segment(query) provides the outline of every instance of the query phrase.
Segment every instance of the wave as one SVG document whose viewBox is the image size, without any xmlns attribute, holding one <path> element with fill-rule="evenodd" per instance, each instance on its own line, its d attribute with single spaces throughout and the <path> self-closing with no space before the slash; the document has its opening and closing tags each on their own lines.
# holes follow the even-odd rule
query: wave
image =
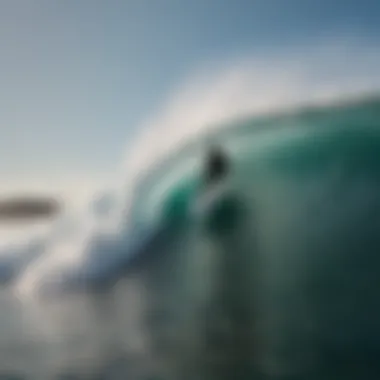
<svg viewBox="0 0 380 380">
<path fill-rule="evenodd" d="M 33 293 L 52 294 L 63 291 L 104 289 L 113 285 L 133 261 L 130 255 L 139 251 L 154 223 L 158 223 L 159 208 L 168 190 L 173 189 L 182 178 L 188 177 L 196 170 L 202 156 L 200 151 L 211 134 L 205 134 L 205 140 L 200 139 L 169 155 L 142 177 L 135 185 L 132 201 L 125 200 L 124 208 L 119 207 L 123 204 L 110 194 L 103 194 L 91 204 L 88 210 L 81 215 L 63 218 L 50 233 L 50 240 L 46 239 L 42 245 L 41 239 L 20 247 L 17 256 L 13 252 L 0 266 L 3 281 L 8 281 L 17 274 L 21 276 L 17 283 L 17 289 L 24 292 L 33 289 Z M 347 106 L 302 109 L 290 114 L 248 119 L 214 132 L 212 140 L 218 139 L 237 160 L 254 155 L 253 167 L 260 165 L 263 171 L 262 157 L 267 153 L 284 174 L 291 169 L 298 174 L 317 176 L 318 167 L 323 168 L 331 162 L 336 164 L 335 170 L 342 170 L 342 165 L 349 165 L 352 171 L 355 164 L 368 171 L 377 162 L 380 144 L 377 127 L 380 116 L 380 99 L 369 98 Z M 276 145 L 284 146 L 276 155 Z M 21 256 L 21 261 L 14 259 Z"/>
<path fill-rule="evenodd" d="M 273 153 L 280 142 L 289 140 L 289 152 L 279 161 L 283 164 L 291 162 L 293 148 L 310 151 L 308 164 L 304 161 L 305 168 L 318 158 L 312 155 L 327 148 L 328 138 L 322 138 L 317 146 L 312 144 L 313 134 L 323 129 L 328 134 L 340 129 L 359 128 L 376 128 L 379 120 L 379 96 L 366 95 L 356 96 L 361 93 L 375 93 L 380 86 L 366 70 L 353 66 L 355 73 L 367 73 L 359 77 L 346 72 L 332 81 L 314 84 L 311 80 L 314 69 L 298 78 L 299 66 L 292 68 L 282 62 L 277 62 L 281 70 L 276 70 L 272 73 L 265 69 L 266 76 L 262 79 L 257 65 L 239 71 L 223 69 L 218 75 L 206 80 L 202 74 L 196 85 L 185 86 L 185 91 L 164 109 L 159 118 L 144 127 L 139 139 L 130 145 L 124 169 L 124 182 L 90 200 L 84 210 L 74 210 L 63 216 L 48 229 L 43 236 L 26 237 L 24 244 L 19 242 L 2 247 L 0 258 L 0 281 L 11 286 L 21 296 L 34 297 L 41 294 L 56 294 L 63 290 L 102 289 L 113 285 L 131 264 L 154 224 L 165 196 L 183 178 L 192 175 L 200 165 L 203 153 L 210 141 L 220 141 L 244 167 L 244 160 L 257 169 L 257 158 L 266 151 Z M 331 155 L 337 155 L 338 167 L 349 155 L 366 157 L 367 151 L 359 151 L 355 143 L 359 135 L 349 135 L 345 139 L 344 134 L 340 138 L 347 143 L 338 150 L 335 143 L 331 145 Z M 301 145 L 297 148 L 297 141 L 302 141 Z M 378 140 L 374 139 L 373 144 L 377 145 Z M 244 70 L 248 70 L 249 75 L 244 74 Z"/>
</svg>

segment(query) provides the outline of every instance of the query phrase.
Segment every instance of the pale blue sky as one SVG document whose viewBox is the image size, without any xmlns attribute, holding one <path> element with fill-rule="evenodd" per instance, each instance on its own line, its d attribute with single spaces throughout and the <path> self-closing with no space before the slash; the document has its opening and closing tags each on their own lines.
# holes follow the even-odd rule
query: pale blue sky
<svg viewBox="0 0 380 380">
<path fill-rule="evenodd" d="M 0 176 L 4 182 L 65 177 L 97 179 L 104 177 L 113 172 L 124 154 L 126 143 L 142 123 L 157 111 L 173 88 L 202 63 L 253 53 L 259 55 L 278 50 L 290 52 L 293 47 L 308 46 L 323 38 L 356 37 L 371 44 L 380 42 L 380 4 L 378 0 L 353 1 L 349 0 L 235 0 L 231 1 L 213 0 L 118 0 L 5 0 L 0 3 Z"/>
</svg>

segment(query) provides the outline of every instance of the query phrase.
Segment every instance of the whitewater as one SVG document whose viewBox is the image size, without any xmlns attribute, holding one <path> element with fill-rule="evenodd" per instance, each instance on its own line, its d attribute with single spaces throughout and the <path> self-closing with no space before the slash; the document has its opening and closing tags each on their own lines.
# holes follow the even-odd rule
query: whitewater
<svg viewBox="0 0 380 380">
<path fill-rule="evenodd" d="M 331 240 L 329 229 L 353 215 L 364 223 L 365 217 L 360 210 L 377 209 L 378 134 L 380 77 L 378 73 L 379 61 L 376 47 L 333 44 L 309 49 L 308 54 L 292 54 L 291 59 L 269 56 L 265 58 L 249 57 L 221 64 L 210 62 L 181 85 L 157 115 L 140 127 L 141 132 L 134 142 L 128 144 L 128 152 L 119 177 L 103 191 L 88 198 L 84 207 L 68 209 L 52 223 L 3 240 L 0 255 L 0 280 L 3 285 L 4 304 L 15 302 L 31 349 L 42 352 L 21 370 L 31 378 L 54 378 L 64 372 L 95 378 L 95 374 L 113 370 L 123 378 L 123 370 L 132 379 L 146 378 L 145 367 L 157 368 L 154 356 L 160 349 L 149 351 L 147 340 L 152 339 L 153 330 L 148 333 L 140 326 L 148 303 L 172 297 L 175 301 L 162 302 L 181 322 L 166 334 L 181 334 L 179 329 L 200 327 L 187 319 L 195 313 L 183 299 L 181 291 L 194 272 L 200 277 L 193 286 L 197 295 L 207 293 L 207 274 L 197 269 L 188 270 L 186 281 L 179 275 L 166 287 L 155 277 L 153 282 L 130 269 L 147 235 L 161 224 L 161 207 L 169 195 L 182 181 L 190 179 L 198 172 L 207 146 L 215 141 L 223 145 L 236 162 L 237 171 L 244 180 L 234 184 L 240 189 L 245 188 L 264 214 L 259 230 L 269 261 L 273 260 L 266 273 L 272 281 L 264 281 L 263 290 L 272 297 L 263 308 L 268 325 L 262 327 L 268 348 L 260 358 L 260 370 L 276 379 L 311 372 L 318 361 L 313 348 L 305 349 L 307 339 L 315 339 L 312 316 L 322 312 L 313 305 L 305 306 L 305 297 L 293 294 L 296 285 L 308 283 L 299 271 L 290 271 L 295 278 L 289 279 L 283 268 L 304 266 L 310 274 L 312 263 L 321 268 L 327 265 L 321 258 L 318 262 L 318 250 L 329 251 L 319 240 L 322 235 Z M 165 277 L 168 267 L 184 264 L 172 253 L 170 261 L 144 261 L 146 266 L 157 264 Z M 171 248 L 171 252 L 194 250 L 194 236 L 181 236 L 181 248 L 177 245 Z M 294 307 L 304 313 L 305 320 L 283 312 L 283 301 L 288 296 Z M 182 378 L 184 369 L 173 368 L 173 359 L 163 359 L 165 370 L 174 378 Z M 343 197 L 334 195 L 334 189 L 348 188 Z M 14 369 L 10 360 L 2 360 L 0 367 Z M 311 323 L 303 328 L 304 336 L 298 336 L 300 323 Z M 339 331 L 333 344 L 344 345 Z M 360 341 L 363 337 L 354 334 L 345 340 Z M 292 354 L 286 353 L 290 339 L 294 344 Z M 314 251 L 312 261 L 303 254 Z M 278 254 L 281 248 L 286 254 L 284 259 Z M 375 266 L 370 256 L 365 258 Z"/>
</svg>

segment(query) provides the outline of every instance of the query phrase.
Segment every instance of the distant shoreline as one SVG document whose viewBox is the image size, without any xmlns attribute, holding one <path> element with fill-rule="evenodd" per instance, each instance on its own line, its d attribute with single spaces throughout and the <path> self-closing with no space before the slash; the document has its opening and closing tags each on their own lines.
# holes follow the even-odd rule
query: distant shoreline
<svg viewBox="0 0 380 380">
<path fill-rule="evenodd" d="M 53 198 L 34 197 L 23 196 L 25 197 L 11 197 L 0 199 L 0 222 L 16 222 L 33 221 L 37 219 L 46 219 L 55 217 L 61 211 L 61 206 L 57 200 Z"/>
</svg>

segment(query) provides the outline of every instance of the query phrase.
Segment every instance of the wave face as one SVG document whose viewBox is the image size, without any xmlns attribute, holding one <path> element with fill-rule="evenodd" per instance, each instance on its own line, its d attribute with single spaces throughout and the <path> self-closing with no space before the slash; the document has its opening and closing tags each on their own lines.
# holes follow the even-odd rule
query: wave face
<svg viewBox="0 0 380 380">
<path fill-rule="evenodd" d="M 380 261 L 380 98 L 372 97 L 346 104 L 304 109 L 258 118 L 248 118 L 198 139 L 163 159 L 137 182 L 129 202 L 132 206 L 116 217 L 120 204 L 105 195 L 94 201 L 97 220 L 104 219 L 104 224 L 95 224 L 86 212 L 80 219 L 75 215 L 54 229 L 37 259 L 28 243 L 20 261 L 2 261 L 0 274 L 5 281 L 14 281 L 14 288 L 21 295 L 57 296 L 63 292 L 122 290 L 129 322 L 124 331 L 134 331 L 137 337 L 128 337 L 128 342 L 137 341 L 133 349 L 143 351 L 144 364 L 149 363 L 153 353 L 165 372 L 169 368 L 181 379 L 190 367 L 212 373 L 219 378 L 229 378 L 239 371 L 257 371 L 273 378 L 326 378 L 333 373 L 339 377 L 360 379 L 365 375 L 378 376 L 380 369 L 377 358 L 380 347 L 380 304 L 378 300 Z M 148 233 L 163 224 L 169 210 L 164 207 L 183 186 L 196 184 L 204 146 L 211 140 L 220 142 L 230 154 L 233 164 L 233 174 L 228 185 L 244 201 L 245 221 L 235 232 L 217 237 L 197 223 L 186 221 L 183 226 L 172 226 L 170 243 L 135 256 Z M 220 352 L 222 345 L 213 343 L 213 339 L 237 339 L 217 330 L 216 326 L 223 326 L 222 309 L 241 311 L 232 315 L 229 328 L 237 334 L 236 326 L 244 325 L 245 342 L 235 343 L 235 353 Z M 217 290 L 224 289 L 226 299 L 217 298 Z M 81 220 L 77 228 L 72 228 L 74 220 Z M 210 364 L 215 355 L 221 360 Z"/>
<path fill-rule="evenodd" d="M 165 336 L 174 336 L 188 342 L 186 347 L 199 355 L 192 359 L 204 370 L 209 370 L 218 378 L 231 378 L 240 371 L 258 371 L 274 378 L 327 378 L 332 373 L 343 378 L 360 378 L 364 374 L 374 376 L 380 372 L 376 359 L 380 344 L 380 306 L 378 299 L 380 260 L 378 253 L 380 242 L 380 99 L 370 99 L 357 104 L 305 110 L 288 114 L 243 121 L 232 129 L 219 130 L 215 136 L 233 157 L 235 172 L 230 185 L 244 200 L 249 216 L 242 231 L 218 241 L 200 232 L 197 225 L 191 225 L 179 235 L 177 243 L 162 254 L 162 261 L 152 261 L 147 288 L 151 298 L 149 304 L 158 299 L 164 300 L 165 322 L 151 322 L 149 333 L 157 341 L 156 355 L 167 346 L 181 347 L 180 341 L 162 341 L 158 332 L 169 329 Z M 147 177 L 139 189 L 142 198 L 136 197 L 134 218 L 148 225 L 161 222 L 160 206 L 188 181 L 195 181 L 202 143 L 198 142 L 170 158 Z M 204 338 L 218 324 L 221 307 L 236 308 L 243 304 L 248 308 L 233 319 L 235 325 L 247 324 L 243 334 L 251 341 L 235 343 L 235 353 L 221 352 Z M 219 301 L 215 303 L 215 288 L 223 282 L 240 302 Z M 172 354 L 169 359 L 184 366 L 177 369 L 181 379 L 189 364 L 183 358 Z M 240 263 L 240 274 L 245 281 L 233 274 L 231 255 Z M 206 358 L 219 356 L 219 364 L 211 365 Z M 259 336 L 248 338 L 252 325 Z M 203 304 L 212 305 L 212 310 L 204 311 Z M 179 165 L 178 177 L 170 178 Z"/>
<path fill-rule="evenodd" d="M 112 338 L 121 334 L 127 350 L 142 360 L 141 368 L 153 368 L 176 378 L 184 378 L 190 367 L 219 378 L 232 379 L 240 371 L 262 374 L 277 379 L 329 378 L 377 378 L 380 373 L 377 357 L 380 347 L 380 305 L 377 294 L 380 283 L 380 232 L 380 97 L 374 96 L 327 106 L 300 108 L 260 117 L 250 117 L 215 128 L 163 156 L 145 172 L 137 170 L 135 180 L 126 188 L 94 197 L 87 209 L 65 215 L 46 231 L 14 244 L 6 244 L 0 257 L 0 280 L 33 310 L 45 337 L 64 336 L 68 328 L 83 331 L 91 330 L 95 337 L 88 344 L 94 363 L 97 354 L 92 353 L 104 331 L 93 317 L 113 312 L 121 316 L 122 321 L 104 322 L 118 327 Z M 202 223 L 181 216 L 152 247 L 144 250 L 150 233 L 160 227 L 178 208 L 167 208 L 181 189 L 194 187 L 197 183 L 205 147 L 210 141 L 222 144 L 232 159 L 233 174 L 226 184 L 243 204 L 243 222 L 230 233 L 215 234 L 208 226 L 207 211 Z M 118 313 L 110 303 L 109 293 L 118 293 Z M 75 343 L 66 351 L 78 357 Z M 59 363 L 49 363 L 50 368 L 63 365 L 62 350 Z M 190 200 L 185 193 L 179 205 Z M 70 302 L 70 311 L 65 311 L 64 302 Z M 232 354 L 222 347 L 236 347 Z M 93 302 L 93 291 L 98 298 Z"/>
</svg>

